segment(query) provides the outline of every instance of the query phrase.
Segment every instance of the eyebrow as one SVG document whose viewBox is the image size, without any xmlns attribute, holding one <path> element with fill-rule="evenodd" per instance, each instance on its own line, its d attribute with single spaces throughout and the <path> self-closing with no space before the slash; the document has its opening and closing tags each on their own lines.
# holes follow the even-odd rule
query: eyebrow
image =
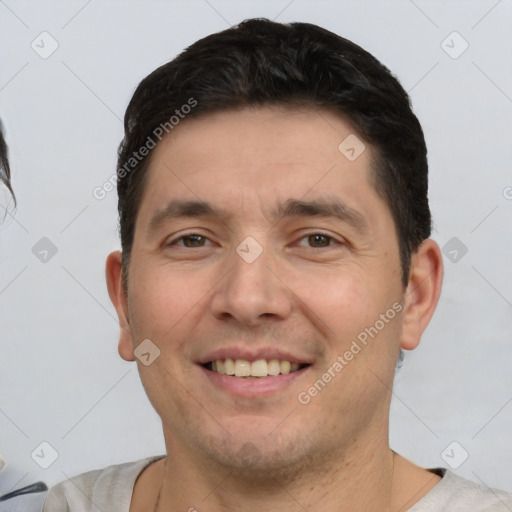
<svg viewBox="0 0 512 512">
<path fill-rule="evenodd" d="M 225 222 L 230 217 L 224 210 L 217 208 L 206 202 L 195 200 L 184 200 L 174 199 L 169 202 L 166 207 L 156 212 L 151 219 L 149 225 L 148 232 L 155 232 L 163 223 L 180 218 L 195 218 L 216 217 Z"/>
<path fill-rule="evenodd" d="M 369 229 L 369 225 L 365 217 L 361 213 L 347 205 L 339 199 L 332 199 L 327 198 L 310 201 L 296 200 L 291 199 L 273 209 L 271 213 L 271 218 L 278 222 L 287 218 L 294 217 L 318 217 L 331 218 L 341 221 L 350 225 L 359 231 L 364 232 Z"/>
<path fill-rule="evenodd" d="M 300 217 L 317 217 L 332 218 L 347 223 L 359 231 L 366 232 L 369 228 L 369 224 L 364 216 L 338 199 L 330 199 L 326 198 L 309 201 L 290 199 L 283 203 L 279 204 L 270 211 L 270 217 L 276 224 L 287 218 Z M 151 219 L 148 231 L 154 233 L 163 223 L 173 220 L 183 218 L 216 218 L 226 224 L 234 215 L 221 208 L 216 207 L 207 202 L 198 200 L 186 200 L 174 199 L 169 202 L 166 207 L 156 212 Z"/>
</svg>

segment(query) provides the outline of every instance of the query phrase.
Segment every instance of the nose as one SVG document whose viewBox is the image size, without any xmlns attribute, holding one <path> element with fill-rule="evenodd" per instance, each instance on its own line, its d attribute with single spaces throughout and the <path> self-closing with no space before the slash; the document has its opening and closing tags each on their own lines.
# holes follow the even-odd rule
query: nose
<svg viewBox="0 0 512 512">
<path fill-rule="evenodd" d="M 289 317 L 292 307 L 291 299 L 292 292 L 279 272 L 276 260 L 267 250 L 263 249 L 262 253 L 253 261 L 244 258 L 234 250 L 230 256 L 228 273 L 220 282 L 211 299 L 211 309 L 215 317 L 219 319 L 234 319 L 244 326 L 254 327 L 264 319 L 273 318 L 281 320 Z"/>
</svg>

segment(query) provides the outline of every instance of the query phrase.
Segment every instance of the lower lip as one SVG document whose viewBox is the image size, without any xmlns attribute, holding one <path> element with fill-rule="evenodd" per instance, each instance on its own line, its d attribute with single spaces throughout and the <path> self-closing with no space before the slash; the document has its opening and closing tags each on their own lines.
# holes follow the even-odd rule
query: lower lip
<svg viewBox="0 0 512 512">
<path fill-rule="evenodd" d="M 291 386 L 296 380 L 301 378 L 309 370 L 310 366 L 301 369 L 291 373 L 261 378 L 239 378 L 218 373 L 207 369 L 202 366 L 198 366 L 213 385 L 222 389 L 227 392 L 240 397 L 259 397 L 271 395 L 277 392 L 282 391 Z"/>
</svg>

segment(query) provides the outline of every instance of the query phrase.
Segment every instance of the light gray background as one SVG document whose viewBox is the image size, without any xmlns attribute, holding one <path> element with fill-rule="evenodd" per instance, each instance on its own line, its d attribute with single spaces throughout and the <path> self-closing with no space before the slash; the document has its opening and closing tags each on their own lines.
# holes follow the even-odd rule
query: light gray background
<svg viewBox="0 0 512 512">
<path fill-rule="evenodd" d="M 262 16 L 281 21 L 304 21 L 319 24 L 358 43 L 384 62 L 411 94 L 413 106 L 425 130 L 429 150 L 431 203 L 436 229 L 433 237 L 443 246 L 454 236 L 469 250 L 454 263 L 447 258 L 444 288 L 439 308 L 417 351 L 408 354 L 397 378 L 391 418 L 391 444 L 394 449 L 423 466 L 448 466 L 441 454 L 451 442 L 458 442 L 445 452 L 453 466 L 468 452 L 470 456 L 455 472 L 473 480 L 512 491 L 512 269 L 512 170 L 512 77 L 510 59 L 512 47 L 512 4 L 511 0 L 449 1 L 226 1 L 218 0 L 162 1 L 0 1 L 0 115 L 7 130 L 18 208 L 0 227 L 0 453 L 8 463 L 0 475 L 0 494 L 42 478 L 50 484 L 82 471 L 163 452 L 160 422 L 145 398 L 134 364 L 125 363 L 117 356 L 117 322 L 104 285 L 104 261 L 108 252 L 119 247 L 115 191 L 100 201 L 91 192 L 111 176 L 115 170 L 117 146 L 122 136 L 121 118 L 136 85 L 145 75 L 199 38 L 250 17 Z M 48 469 L 42 469 L 30 455 L 45 440 L 60 454 Z M 30 47 L 33 40 L 42 47 L 40 32 L 48 31 L 60 47 L 45 60 Z M 58 252 L 44 264 L 32 253 L 33 246 L 44 236 L 56 245 Z M 464 42 L 453 35 L 443 42 L 455 30 L 469 43 L 469 48 L 455 60 L 444 49 L 458 54 Z M 50 449 L 37 449 L 39 463 L 50 461 Z"/>
</svg>

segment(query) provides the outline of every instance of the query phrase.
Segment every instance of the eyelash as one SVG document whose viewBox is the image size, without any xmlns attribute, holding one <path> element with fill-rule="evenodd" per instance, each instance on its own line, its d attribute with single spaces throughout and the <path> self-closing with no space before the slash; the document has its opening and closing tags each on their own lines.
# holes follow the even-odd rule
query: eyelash
<svg viewBox="0 0 512 512">
<path fill-rule="evenodd" d="M 322 247 L 307 247 L 313 249 L 325 249 L 332 246 L 332 242 L 339 244 L 342 244 L 342 242 L 338 241 L 333 237 L 329 235 L 319 232 L 313 232 L 306 234 L 299 239 L 299 242 L 307 238 L 317 236 L 321 236 L 329 240 L 329 245 Z M 208 238 L 200 234 L 191 232 L 191 233 L 183 235 L 178 238 L 171 241 L 165 245 L 172 246 L 177 245 L 177 242 L 181 241 L 187 238 L 198 237 L 206 240 L 210 240 Z M 205 246 L 192 247 L 179 246 L 186 249 L 201 248 Z"/>
</svg>

